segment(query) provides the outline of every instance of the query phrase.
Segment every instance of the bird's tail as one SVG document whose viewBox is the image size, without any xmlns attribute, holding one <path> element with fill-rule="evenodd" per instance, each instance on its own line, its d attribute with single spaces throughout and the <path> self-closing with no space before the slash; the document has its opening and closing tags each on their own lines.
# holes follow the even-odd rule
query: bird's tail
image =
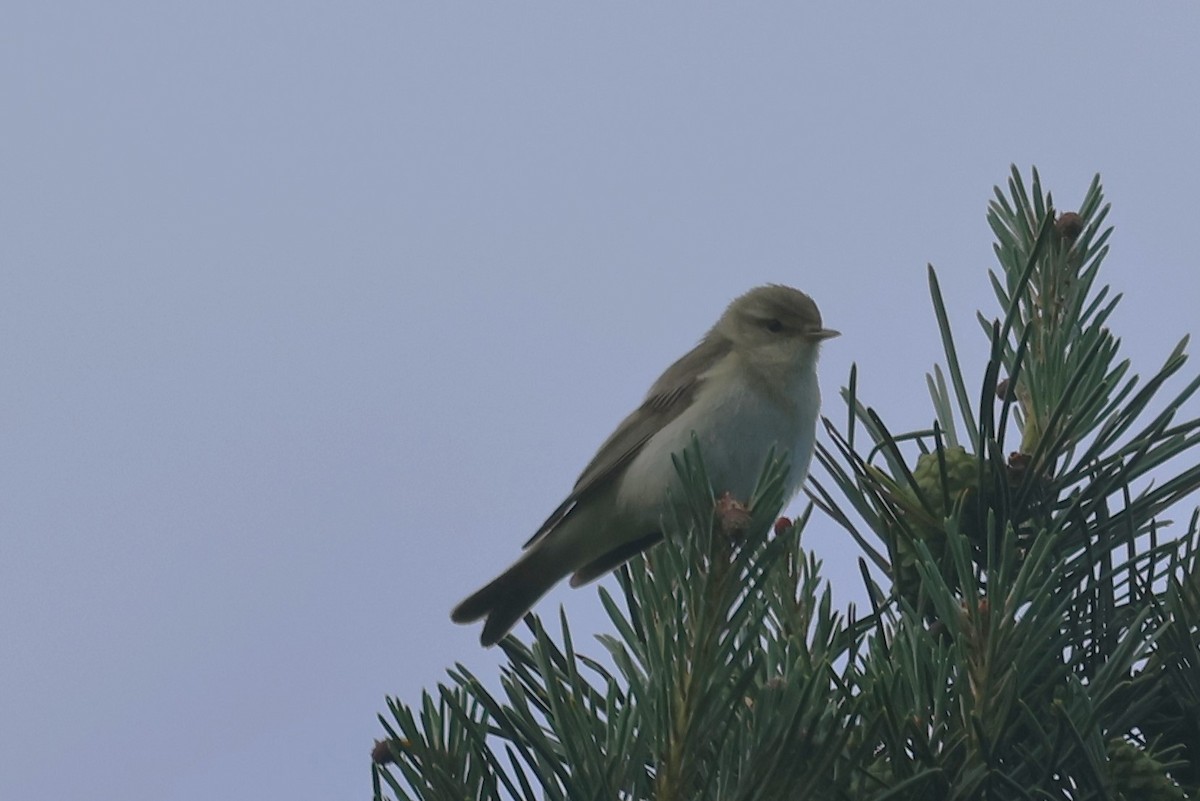
<svg viewBox="0 0 1200 801">
<path fill-rule="evenodd" d="M 530 547 L 521 558 L 498 577 L 460 603 L 451 613 L 451 619 L 457 623 L 469 623 L 486 617 L 480 641 L 485 647 L 496 644 L 536 602 L 570 571 L 563 563 L 563 559 L 542 544 Z"/>
</svg>

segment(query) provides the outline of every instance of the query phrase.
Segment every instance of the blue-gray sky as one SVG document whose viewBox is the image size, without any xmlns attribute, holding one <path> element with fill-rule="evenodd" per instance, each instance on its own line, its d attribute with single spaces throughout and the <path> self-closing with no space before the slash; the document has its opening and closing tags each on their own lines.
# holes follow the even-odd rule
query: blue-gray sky
<svg viewBox="0 0 1200 801">
<path fill-rule="evenodd" d="M 1117 228 L 1104 279 L 1127 296 L 1113 323 L 1138 371 L 1152 372 L 1182 335 L 1195 332 L 1200 280 L 1192 235 L 1200 183 L 1200 6 L 879 4 L 596 4 L 216 3 L 16 3 L 4 11 L 0 45 L 0 799 L 365 798 L 369 795 L 368 754 L 388 693 L 413 702 L 457 660 L 487 675 L 498 656 L 446 617 L 452 604 L 511 560 L 604 437 L 667 364 L 693 344 L 735 294 L 768 280 L 810 292 L 843 337 L 827 345 L 822 365 L 827 411 L 841 417 L 836 391 L 857 361 L 864 396 L 901 429 L 930 421 L 923 374 L 940 357 L 924 274 L 927 261 L 938 266 L 961 340 L 981 356 L 973 310 L 993 307 L 984 271 L 993 264 L 984 206 L 1011 163 L 1038 166 L 1063 209 L 1080 200 L 1094 172 L 1103 174 Z M 807 536 L 844 598 L 858 587 L 852 543 L 819 518 Z M 564 604 L 582 633 L 604 626 L 594 589 L 556 591 L 538 609 Z"/>
</svg>

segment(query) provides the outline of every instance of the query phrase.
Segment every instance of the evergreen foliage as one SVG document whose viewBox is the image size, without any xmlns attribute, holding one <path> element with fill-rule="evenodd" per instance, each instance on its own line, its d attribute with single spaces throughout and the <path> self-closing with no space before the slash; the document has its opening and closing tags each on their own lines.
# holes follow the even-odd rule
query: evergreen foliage
<svg viewBox="0 0 1200 801">
<path fill-rule="evenodd" d="M 1181 524 L 1163 518 L 1200 485 L 1200 419 L 1176 421 L 1181 407 L 1200 387 L 1199 376 L 1168 397 L 1165 387 L 1185 365 L 1185 338 L 1145 383 L 1133 374 L 1107 324 L 1120 298 L 1096 282 L 1111 231 L 1098 177 L 1077 211 L 1059 215 L 1034 170 L 1030 192 L 1014 168 L 1005 193 L 998 189 L 988 211 L 1000 269 L 990 277 L 999 312 L 978 316 L 990 350 L 980 386 L 970 390 L 933 268 L 928 278 L 946 360 L 928 376 L 934 421 L 928 429 L 896 434 L 858 398 L 854 371 L 843 393 L 848 414 L 842 427 L 826 420 L 827 445 L 817 455 L 830 480 L 809 482 L 822 526 L 832 521 L 858 542 L 871 608 L 865 615 L 835 610 L 817 560 L 800 546 L 810 516 L 771 525 L 781 505 L 782 461 L 769 459 L 747 508 L 714 498 L 695 445 L 676 460 L 687 490 L 666 542 L 619 570 L 620 597 L 600 589 L 614 632 L 599 638 L 603 659 L 577 651 L 565 614 L 553 635 L 535 614 L 526 618 L 533 639 L 506 638 L 499 694 L 461 665 L 414 709 L 390 698 L 372 768 L 376 799 L 687 799 L 1175 799 L 1200 797 L 1200 513 Z"/>
</svg>

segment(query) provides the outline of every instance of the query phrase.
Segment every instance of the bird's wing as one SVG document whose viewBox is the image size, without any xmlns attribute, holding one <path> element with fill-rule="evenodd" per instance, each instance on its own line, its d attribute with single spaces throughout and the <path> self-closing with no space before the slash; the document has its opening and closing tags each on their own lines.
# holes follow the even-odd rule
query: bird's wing
<svg viewBox="0 0 1200 801">
<path fill-rule="evenodd" d="M 582 473 L 570 495 L 547 519 L 524 547 L 529 546 L 555 528 L 579 502 L 605 485 L 622 471 L 652 437 L 690 406 L 709 368 L 731 350 L 732 344 L 728 339 L 710 334 L 699 344 L 669 367 L 653 385 L 642 404 L 624 419 L 603 444 Z"/>
</svg>

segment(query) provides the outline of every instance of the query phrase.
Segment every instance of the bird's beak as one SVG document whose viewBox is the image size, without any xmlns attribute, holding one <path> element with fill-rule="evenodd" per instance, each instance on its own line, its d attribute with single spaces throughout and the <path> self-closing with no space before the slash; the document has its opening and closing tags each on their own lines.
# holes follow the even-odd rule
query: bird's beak
<svg viewBox="0 0 1200 801">
<path fill-rule="evenodd" d="M 841 332 L 835 330 L 822 328 L 813 331 L 807 332 L 806 337 L 812 340 L 818 342 L 837 337 L 841 335 Z"/>
</svg>

